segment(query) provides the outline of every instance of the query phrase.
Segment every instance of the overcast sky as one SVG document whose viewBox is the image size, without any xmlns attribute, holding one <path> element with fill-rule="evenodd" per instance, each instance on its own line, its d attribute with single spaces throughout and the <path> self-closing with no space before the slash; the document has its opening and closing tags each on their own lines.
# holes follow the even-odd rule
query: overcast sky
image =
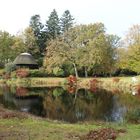
<svg viewBox="0 0 140 140">
<path fill-rule="evenodd" d="M 77 24 L 87 24 L 91 23 L 100 22 L 104 23 L 108 33 L 112 34 L 116 34 L 120 36 L 124 36 L 124 35 L 128 29 L 130 27 L 134 24 L 140 24 L 140 0 L 0 0 L 0 30 L 5 30 L 12 34 L 16 34 L 16 33 L 25 29 L 29 24 L 30 18 L 32 15 L 39 14 L 41 17 L 43 23 L 45 23 L 53 9 L 57 9 L 56 10 L 59 16 L 60 17 L 64 11 L 68 9 L 74 17 Z"/>
</svg>

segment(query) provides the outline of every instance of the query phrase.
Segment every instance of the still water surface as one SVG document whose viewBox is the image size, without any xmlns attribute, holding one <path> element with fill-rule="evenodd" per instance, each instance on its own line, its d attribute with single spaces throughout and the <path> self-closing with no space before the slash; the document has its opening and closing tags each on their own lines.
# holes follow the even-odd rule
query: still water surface
<svg viewBox="0 0 140 140">
<path fill-rule="evenodd" d="M 64 89 L 60 87 L 50 88 L 35 88 L 13 87 L 3 86 L 1 87 L 0 88 L 0 104 L 2 104 L 7 108 L 14 110 L 20 110 L 18 111 L 28 112 L 37 116 L 39 116 L 55 120 L 59 120 L 68 122 L 75 123 L 79 121 L 114 121 L 121 122 L 133 115 L 133 114 L 139 112 L 140 114 L 140 97 L 138 96 L 134 96 L 130 93 L 121 92 L 116 89 L 111 91 L 107 91 L 103 89 L 89 90 L 84 89 L 74 90 L 73 89 L 69 90 Z"/>
</svg>

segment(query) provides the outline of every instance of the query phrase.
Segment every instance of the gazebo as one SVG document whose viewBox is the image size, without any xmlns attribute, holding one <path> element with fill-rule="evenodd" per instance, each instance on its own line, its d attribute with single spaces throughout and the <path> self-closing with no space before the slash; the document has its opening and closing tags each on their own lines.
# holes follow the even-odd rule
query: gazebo
<svg viewBox="0 0 140 140">
<path fill-rule="evenodd" d="M 25 68 L 34 69 L 38 68 L 38 64 L 37 63 L 31 54 L 27 53 L 21 53 L 20 55 L 16 57 L 13 63 L 15 64 L 17 68 Z"/>
</svg>

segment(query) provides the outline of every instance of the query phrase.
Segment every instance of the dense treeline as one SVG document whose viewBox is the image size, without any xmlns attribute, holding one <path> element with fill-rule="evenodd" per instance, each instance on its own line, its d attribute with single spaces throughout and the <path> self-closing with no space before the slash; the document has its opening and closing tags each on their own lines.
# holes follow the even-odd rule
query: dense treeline
<svg viewBox="0 0 140 140">
<path fill-rule="evenodd" d="M 69 10 L 64 11 L 63 15 L 59 18 L 55 8 L 50 14 L 45 24 L 42 23 L 40 15 L 36 15 L 32 16 L 30 20 L 29 25 L 23 32 L 17 35 L 11 35 L 7 32 L 0 31 L 0 67 L 2 68 L 8 63 L 13 61 L 17 55 L 23 52 L 27 52 L 32 54 L 36 59 L 41 67 L 42 67 L 46 70 L 48 74 L 58 76 L 67 76 L 71 74 L 75 74 L 77 76 L 88 76 L 99 75 L 104 76 L 126 74 L 140 74 L 140 25 L 134 25 L 129 29 L 127 34 L 124 39 L 122 39 L 116 35 L 107 34 L 105 27 L 103 23 L 95 23 L 87 25 L 74 25 L 74 19 Z"/>
</svg>

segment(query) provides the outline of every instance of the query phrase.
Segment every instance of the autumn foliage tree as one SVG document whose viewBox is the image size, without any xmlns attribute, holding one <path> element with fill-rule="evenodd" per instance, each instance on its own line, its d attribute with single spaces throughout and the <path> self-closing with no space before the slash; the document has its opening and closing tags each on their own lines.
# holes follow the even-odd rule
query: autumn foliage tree
<svg viewBox="0 0 140 140">
<path fill-rule="evenodd" d="M 86 74 L 85 73 L 86 77 L 90 71 L 91 72 L 92 70 L 92 74 L 96 73 L 98 74 L 102 73 L 103 74 L 112 72 L 112 68 L 114 63 L 114 49 L 111 42 L 105 32 L 105 28 L 103 24 L 101 23 L 94 23 L 96 24 L 86 25 L 82 25 L 76 26 L 72 28 L 67 32 L 60 36 L 55 39 L 51 40 L 48 45 L 47 50 L 46 56 L 44 60 L 44 65 L 48 71 L 50 68 L 59 67 L 62 69 L 62 65 L 67 63 L 72 65 L 75 73 L 75 76 L 78 77 L 78 72 L 83 70 L 82 69 L 83 67 Z"/>
</svg>

